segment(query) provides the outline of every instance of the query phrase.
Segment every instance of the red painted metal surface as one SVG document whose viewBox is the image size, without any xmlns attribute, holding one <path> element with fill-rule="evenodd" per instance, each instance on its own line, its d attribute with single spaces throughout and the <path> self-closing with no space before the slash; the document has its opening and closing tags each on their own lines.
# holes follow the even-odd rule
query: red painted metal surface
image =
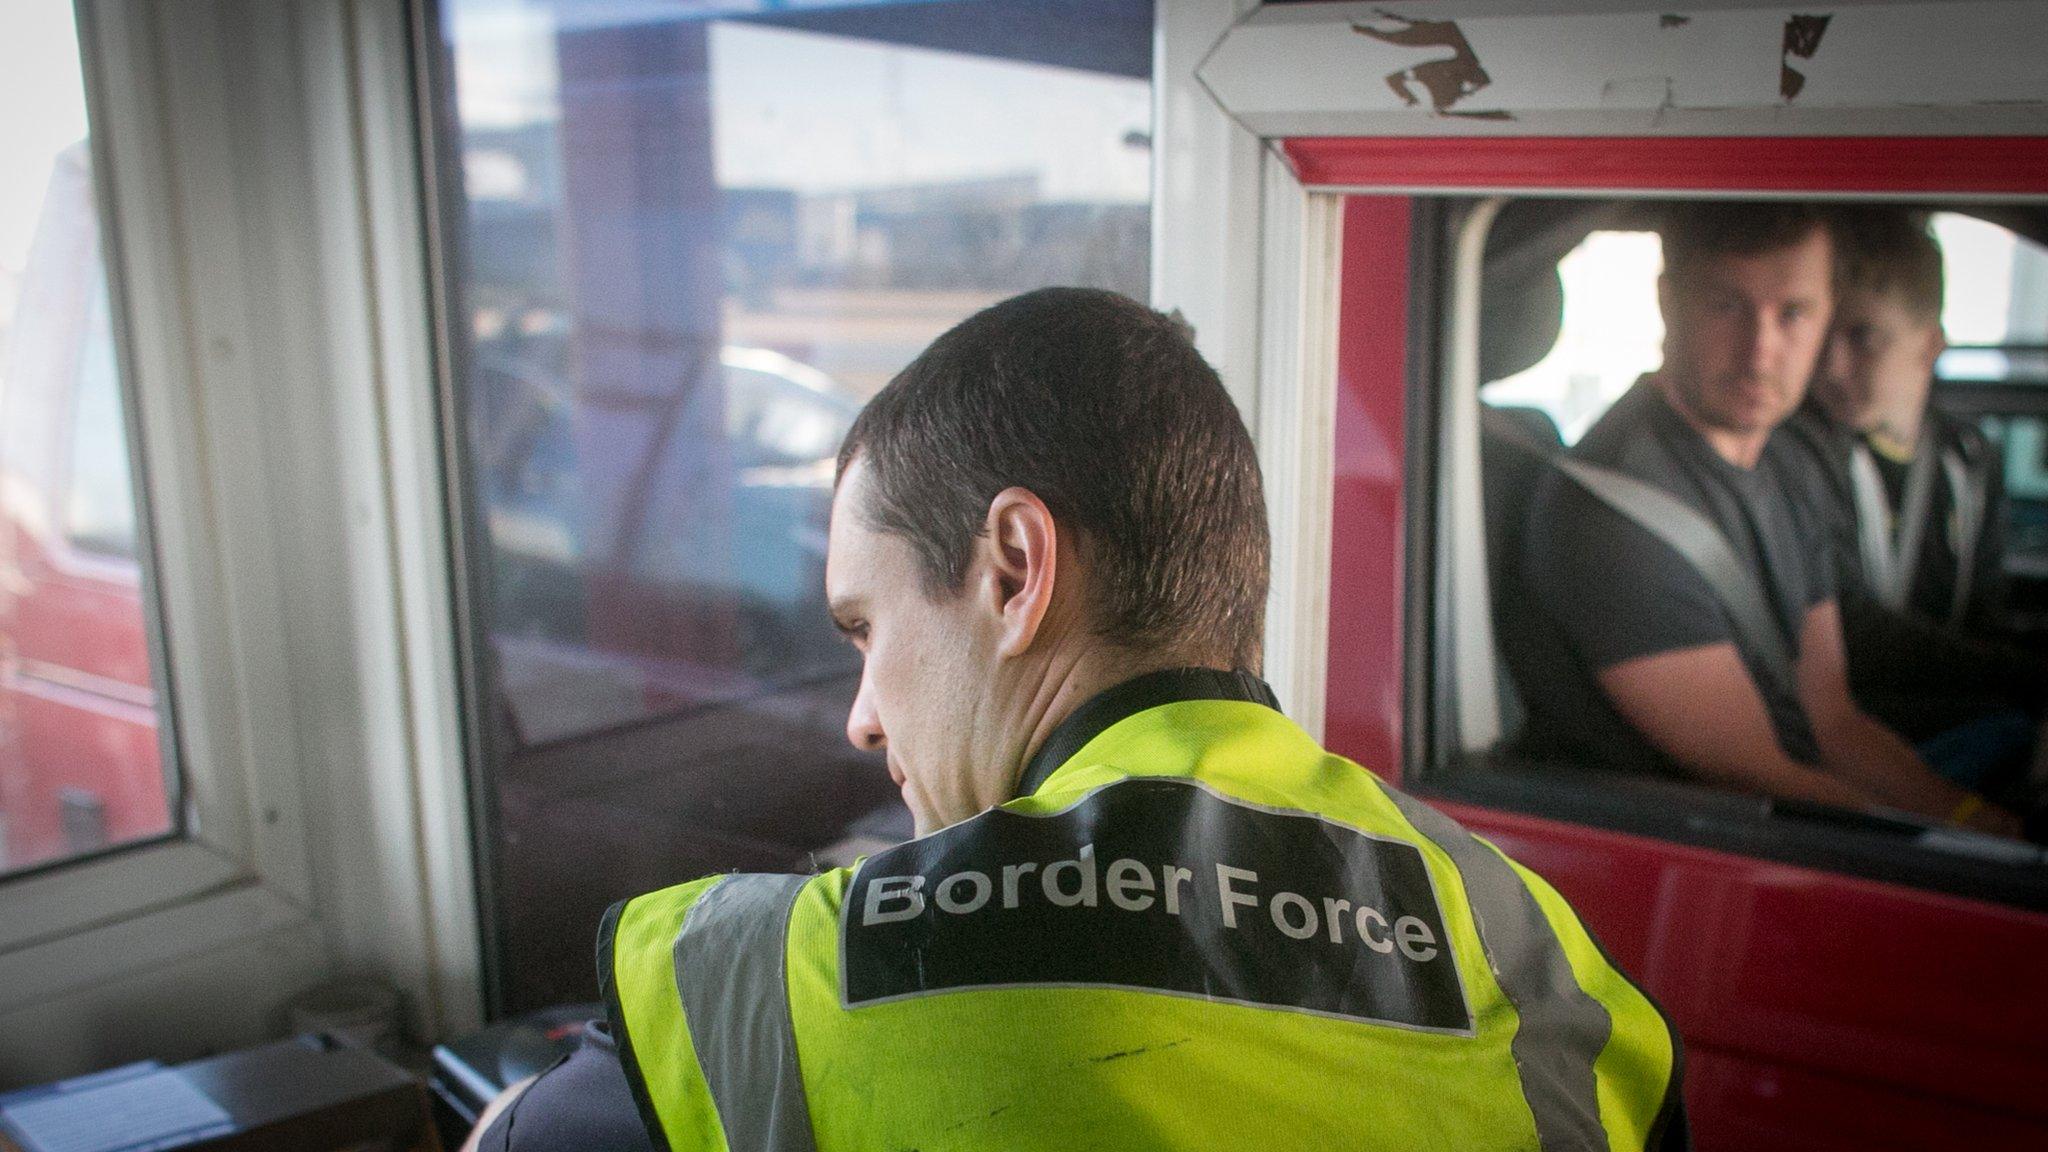
<svg viewBox="0 0 2048 1152">
<path fill-rule="evenodd" d="M 2048 1148 L 2048 988 L 2041 973 L 2048 946 L 2048 915 L 1502 810 L 1446 803 L 1445 810 L 1548 878 L 1570 900 L 1618 962 L 1658 998 L 1687 1038 L 1687 1102 L 1698 1147 L 1712 1149 L 1921 1147 Z M 1357 195 L 1345 207 L 1327 733 L 1331 748 L 1394 777 L 1401 750 L 1405 360 L 1409 341 L 1431 335 L 1407 332 L 1409 200 Z M 1458 141 L 1293 141 L 1288 150 L 1311 183 L 1851 191 L 1874 189 L 2048 191 L 2048 140 L 1908 141 L 1891 157 L 1863 142 Z M 1958 166 L 1938 174 L 1929 165 L 1942 156 Z"/>
<path fill-rule="evenodd" d="M 1343 218 L 1344 273 L 1340 287 L 1343 322 L 1339 337 L 1332 575 L 1326 736 L 1351 757 L 1391 780 L 1399 780 L 1403 657 L 1402 631 L 1405 399 L 1410 202 L 1402 197 L 1351 197 Z"/>
<path fill-rule="evenodd" d="M 1969 138 L 1679 138 L 1457 138 L 1300 138 L 1284 141 L 1284 151 L 1303 183 L 1314 186 L 1493 189 L 1803 191 L 1980 194 L 2037 194 L 2048 190 L 2048 137 Z"/>
<path fill-rule="evenodd" d="M 1901 1146 L 2013 1147 L 2016 1133 L 2048 1147 L 2048 1102 L 2037 1091 L 2048 1066 L 2048 1001 L 2033 961 L 2048 943 L 2048 920 L 2037 914 L 1904 887 L 1464 804 L 1442 804 L 1444 810 L 1550 880 L 1577 908 L 1618 963 L 1641 981 L 1679 1026 L 1688 1046 L 1688 1099 L 1702 1148 Z M 1870 1107 L 1883 1103 L 1882 1139 L 1872 1134 Z"/>
</svg>

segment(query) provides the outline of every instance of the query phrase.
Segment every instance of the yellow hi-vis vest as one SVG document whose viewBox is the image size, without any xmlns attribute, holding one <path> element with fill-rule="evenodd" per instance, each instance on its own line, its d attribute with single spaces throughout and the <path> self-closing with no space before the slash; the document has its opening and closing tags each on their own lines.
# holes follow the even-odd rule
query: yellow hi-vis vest
<svg viewBox="0 0 2048 1152">
<path fill-rule="evenodd" d="M 1248 675 L 1182 669 L 1139 678 L 1095 698 L 1062 723 L 1027 769 L 1020 797 L 962 823 L 819 876 L 720 875 L 635 898 L 608 912 L 599 944 L 600 975 L 623 1064 L 657 1148 L 830 1152 L 971 1149 L 1638 1149 L 1684 1139 L 1676 1108 L 1680 1041 L 1654 1004 L 1607 959 L 1567 904 L 1546 882 L 1434 811 L 1324 749 L 1274 708 L 1265 686 Z"/>
</svg>

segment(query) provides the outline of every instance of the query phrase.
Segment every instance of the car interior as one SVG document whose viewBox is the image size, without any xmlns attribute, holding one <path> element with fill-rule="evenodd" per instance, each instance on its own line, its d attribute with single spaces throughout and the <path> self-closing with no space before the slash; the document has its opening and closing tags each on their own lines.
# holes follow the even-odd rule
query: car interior
<svg viewBox="0 0 2048 1152">
<path fill-rule="evenodd" d="M 1623 234 L 1650 243 L 1663 202 L 1643 199 L 1519 198 L 1444 214 L 1450 228 L 1488 227 L 1480 267 L 1449 269 L 1446 296 L 1461 275 L 1481 278 L 1475 332 L 1450 316 L 1444 340 L 1476 342 L 1476 404 L 1454 378 L 1442 389 L 1437 474 L 1450 493 L 1437 533 L 1438 607 L 1432 641 L 1438 717 L 1422 774 L 1427 786 L 1525 810 L 1741 850 L 2037 906 L 2048 905 L 2048 859 L 2034 846 L 1953 832 L 1910 818 L 1893 818 L 1727 791 L 1709 785 L 1597 770 L 1560 755 L 1545 733 L 1530 730 L 1522 702 L 1525 687 L 1553 674 L 1559 647 L 1544 636 L 1558 627 L 1535 609 L 1518 572 L 1528 500 L 1542 475 L 1629 381 L 1609 379 L 1596 390 L 1576 368 L 1557 373 L 1555 360 L 1572 353 L 1567 321 L 1571 289 L 1560 269 L 1593 238 Z M 2048 651 L 2042 556 L 2048 508 L 2036 486 L 2043 469 L 2040 429 L 2048 418 L 2048 369 L 2036 325 L 2011 321 L 2004 342 L 1979 344 L 1953 339 L 1937 370 L 1934 402 L 1978 423 L 2005 454 L 2009 503 L 2007 632 L 2037 652 Z M 1915 204 L 2009 232 L 2015 279 L 2014 316 L 2042 300 L 2025 281 L 2048 240 L 2048 206 Z M 1547 363 L 1570 401 L 1604 389 L 1589 412 L 1565 413 L 1550 399 L 1531 400 L 1530 371 Z M 1649 282 L 1609 288 L 1635 294 L 1636 306 L 1654 308 L 1654 267 L 1595 272 L 1596 276 L 1650 275 Z M 1461 418 L 1477 420 L 1476 437 L 1457 428 Z M 1458 521 L 1474 514 L 1483 521 L 1477 534 Z M 1484 549 L 1483 564 L 1465 553 L 1474 544 Z"/>
</svg>

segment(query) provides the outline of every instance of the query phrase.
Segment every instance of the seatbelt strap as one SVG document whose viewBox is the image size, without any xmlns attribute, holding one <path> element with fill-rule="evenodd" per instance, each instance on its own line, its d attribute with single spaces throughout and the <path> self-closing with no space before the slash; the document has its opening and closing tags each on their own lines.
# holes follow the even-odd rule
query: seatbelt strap
<svg viewBox="0 0 2048 1152">
<path fill-rule="evenodd" d="M 1931 427 L 1922 429 L 1908 473 L 1896 522 L 1881 475 L 1867 442 L 1858 436 L 1852 444 L 1850 467 L 1860 550 L 1866 582 L 1879 601 L 1895 611 L 1903 611 L 1910 598 L 1925 535 L 1937 467 Z"/>
<path fill-rule="evenodd" d="M 1793 649 L 1776 621 L 1756 577 L 1741 561 L 1720 531 L 1699 511 L 1666 491 L 1631 476 L 1568 456 L 1554 459 L 1560 470 L 1595 497 L 1672 548 L 1707 582 L 1729 617 L 1737 635 L 1778 689 L 1796 698 L 1797 682 Z"/>
<path fill-rule="evenodd" d="M 1988 472 L 1980 469 L 1973 474 L 1959 451 L 1952 448 L 1942 453 L 1942 465 L 1951 490 L 1955 509 L 1954 537 L 1953 544 L 1958 558 L 1949 622 L 1950 628 L 1960 628 L 1973 591 L 1978 548 L 1989 503 Z"/>
</svg>

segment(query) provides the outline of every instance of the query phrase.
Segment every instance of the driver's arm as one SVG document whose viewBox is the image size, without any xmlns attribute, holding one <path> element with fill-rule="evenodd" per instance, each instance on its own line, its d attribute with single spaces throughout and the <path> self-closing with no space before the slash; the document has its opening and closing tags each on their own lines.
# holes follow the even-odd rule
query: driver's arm
<svg viewBox="0 0 2048 1152">
<path fill-rule="evenodd" d="M 1854 701 L 1848 685 L 1840 616 L 1835 600 L 1827 600 L 1810 608 L 1803 619 L 1797 672 L 1799 692 L 1821 750 L 1824 765 L 1831 774 L 1875 796 L 1882 803 L 1936 820 L 1948 820 L 1972 794 L 1933 772 L 1899 736 L 1867 715 Z M 2012 813 L 1987 805 L 1978 808 L 1963 822 L 1969 827 L 2005 835 L 2018 835 L 2021 822 Z"/>
<path fill-rule="evenodd" d="M 1599 683 L 1622 717 L 1657 748 L 1705 782 L 1775 796 L 1855 808 L 1870 807 L 1872 795 L 1792 758 L 1781 749 L 1765 705 L 1733 643 L 1721 642 L 1640 656 L 1599 670 Z"/>
</svg>

